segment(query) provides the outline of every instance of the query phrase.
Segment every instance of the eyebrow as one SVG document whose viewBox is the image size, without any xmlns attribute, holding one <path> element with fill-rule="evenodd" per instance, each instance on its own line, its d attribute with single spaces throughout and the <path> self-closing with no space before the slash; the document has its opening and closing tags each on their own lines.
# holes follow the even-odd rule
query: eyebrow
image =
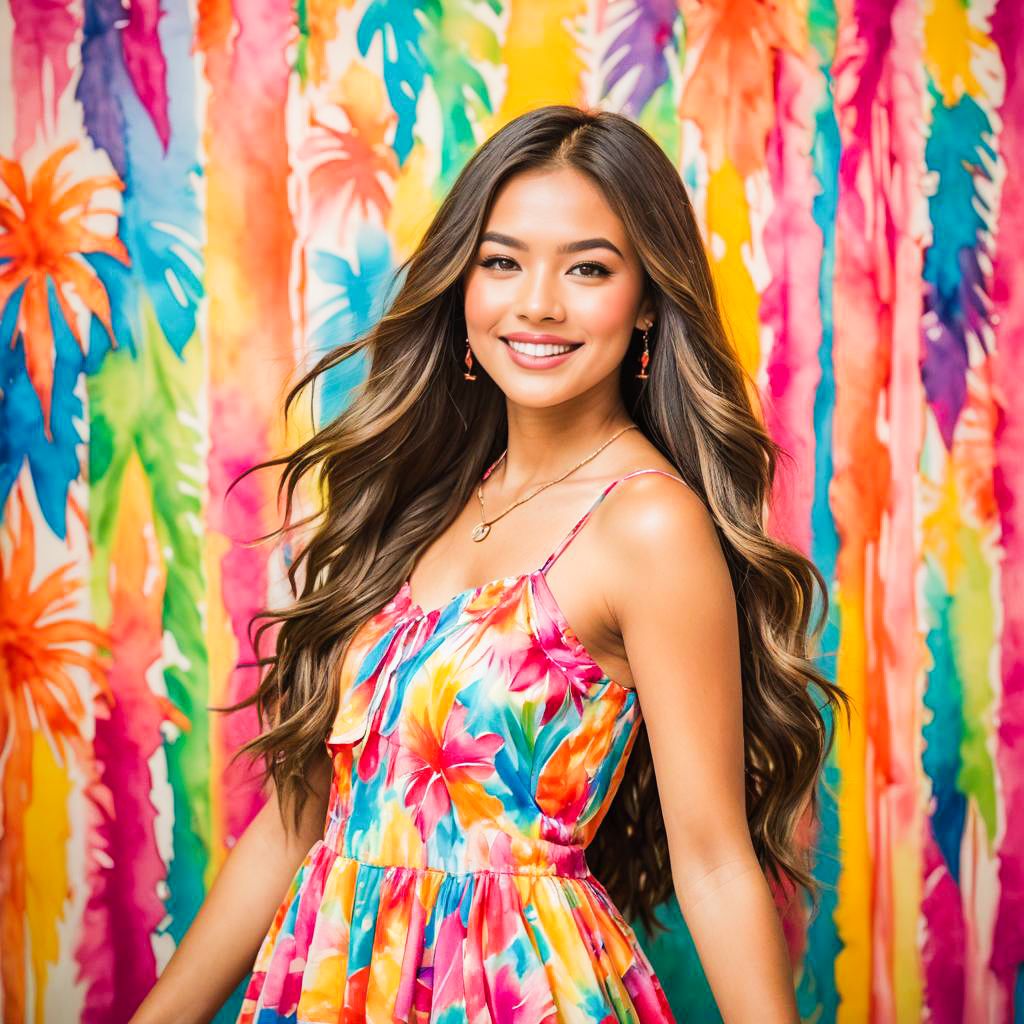
<svg viewBox="0 0 1024 1024">
<path fill-rule="evenodd" d="M 624 259 L 619 249 L 609 240 L 603 237 L 584 239 L 559 246 L 556 251 L 560 254 L 570 253 L 599 248 L 607 249 Z M 523 251 L 529 248 L 522 242 L 514 237 L 491 231 L 487 231 L 482 236 L 480 242 L 490 241 Z"/>
</svg>

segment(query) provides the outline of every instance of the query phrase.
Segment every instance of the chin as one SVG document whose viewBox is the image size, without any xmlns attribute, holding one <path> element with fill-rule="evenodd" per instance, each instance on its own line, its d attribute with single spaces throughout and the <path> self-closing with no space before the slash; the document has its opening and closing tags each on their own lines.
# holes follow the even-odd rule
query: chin
<svg viewBox="0 0 1024 1024">
<path fill-rule="evenodd" d="M 498 383 L 499 388 L 508 402 L 520 407 L 530 409 L 543 409 L 556 406 L 577 397 L 580 392 L 563 388 L 541 387 L 534 389 L 526 389 L 515 386 L 504 388 Z"/>
</svg>

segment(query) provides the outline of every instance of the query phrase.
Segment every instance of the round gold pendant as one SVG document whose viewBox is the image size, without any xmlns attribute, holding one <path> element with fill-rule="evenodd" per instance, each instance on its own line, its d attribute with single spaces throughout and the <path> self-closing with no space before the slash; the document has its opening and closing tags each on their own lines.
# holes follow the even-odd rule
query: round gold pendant
<svg viewBox="0 0 1024 1024">
<path fill-rule="evenodd" d="M 478 542 L 483 540 L 488 534 L 490 530 L 490 525 L 481 521 L 473 530 L 471 536 L 474 541 Z"/>
</svg>

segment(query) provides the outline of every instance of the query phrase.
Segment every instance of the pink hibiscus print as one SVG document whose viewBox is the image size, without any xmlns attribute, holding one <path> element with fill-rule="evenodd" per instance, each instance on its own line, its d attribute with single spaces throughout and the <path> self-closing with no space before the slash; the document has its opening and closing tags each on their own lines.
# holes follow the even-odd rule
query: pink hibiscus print
<svg viewBox="0 0 1024 1024">
<path fill-rule="evenodd" d="M 440 737 L 430 722 L 411 716 L 402 723 L 403 741 L 394 763 L 395 777 L 409 779 L 404 800 L 406 806 L 414 810 L 414 819 L 425 841 L 432 834 L 441 818 L 451 810 L 453 793 L 457 800 L 460 787 L 478 785 L 494 773 L 494 755 L 505 743 L 499 735 L 488 732 L 474 738 L 466 727 L 467 708 L 456 701 L 445 719 L 443 733 Z"/>
<path fill-rule="evenodd" d="M 492 1008 L 496 1024 L 547 1024 L 558 1020 L 558 1014 L 543 970 L 528 971 L 526 977 L 521 981 L 512 967 L 506 965 L 501 968 L 496 976 L 492 997 Z"/>
<path fill-rule="evenodd" d="M 520 692 L 540 685 L 545 692 L 545 706 L 540 724 L 546 724 L 564 704 L 568 693 L 578 715 L 582 715 L 584 698 L 592 685 L 603 677 L 602 671 L 587 658 L 581 658 L 577 651 L 567 647 L 558 628 L 540 623 L 537 630 L 539 642 L 530 642 L 520 649 L 511 652 L 509 659 L 511 681 L 509 689 Z"/>
</svg>

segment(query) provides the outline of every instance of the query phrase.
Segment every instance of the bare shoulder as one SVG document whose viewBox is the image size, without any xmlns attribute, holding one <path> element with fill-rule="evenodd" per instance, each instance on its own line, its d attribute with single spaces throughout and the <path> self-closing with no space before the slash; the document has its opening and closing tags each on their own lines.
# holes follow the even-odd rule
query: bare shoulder
<svg viewBox="0 0 1024 1024">
<path fill-rule="evenodd" d="M 610 494 L 615 500 L 605 502 L 599 525 L 608 552 L 630 561 L 657 563 L 665 559 L 690 554 L 694 544 L 718 543 L 713 520 L 701 497 L 674 473 L 670 477 L 660 472 L 639 474 L 621 482 Z"/>
<path fill-rule="evenodd" d="M 731 592 L 729 572 L 714 520 L 700 496 L 673 472 L 671 477 L 658 473 L 642 473 L 620 483 L 609 495 L 616 499 L 604 502 L 597 528 L 600 532 L 600 548 L 605 555 L 603 577 L 610 607 L 621 622 L 624 609 L 647 609 L 651 602 L 668 600 L 677 606 L 706 593 L 709 586 L 720 591 L 727 586 Z"/>
</svg>

